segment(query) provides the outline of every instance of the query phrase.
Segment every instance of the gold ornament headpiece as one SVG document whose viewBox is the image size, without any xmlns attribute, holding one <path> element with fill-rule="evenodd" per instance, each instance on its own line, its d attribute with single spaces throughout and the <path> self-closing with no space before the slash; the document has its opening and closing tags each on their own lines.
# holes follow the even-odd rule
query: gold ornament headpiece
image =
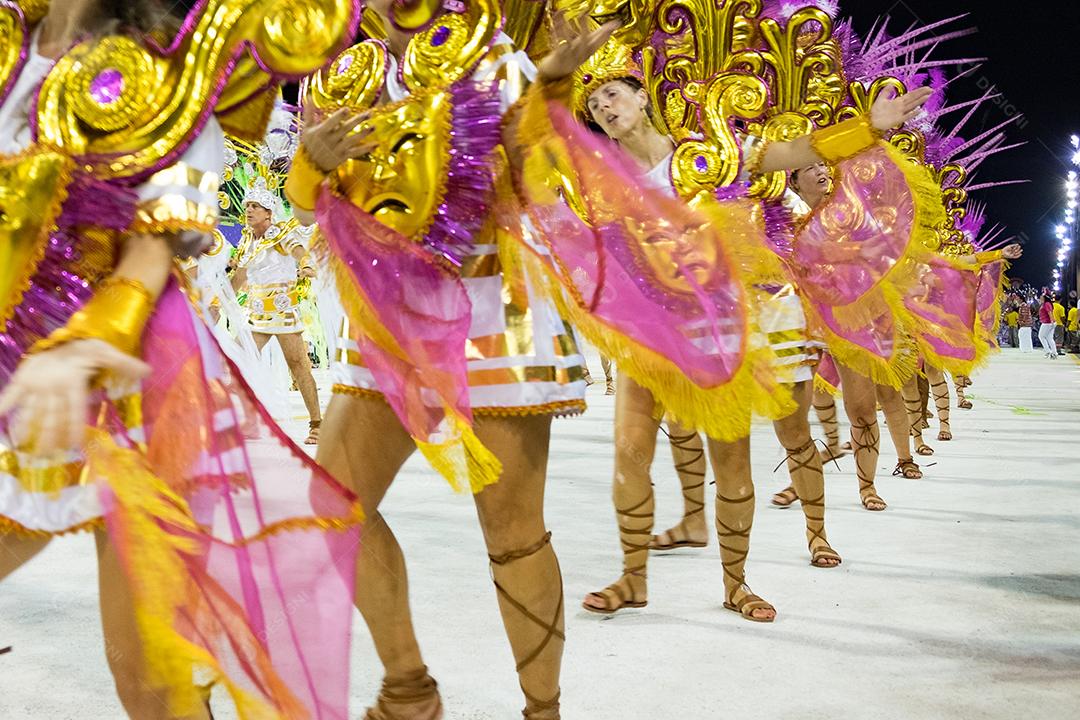
<svg viewBox="0 0 1080 720">
<path fill-rule="evenodd" d="M 572 110 L 581 117 L 588 117 L 587 103 L 591 94 L 608 82 L 628 78 L 633 78 L 644 83 L 644 74 L 640 66 L 634 59 L 632 48 L 612 38 L 605 43 L 595 54 L 574 72 L 574 89 L 572 101 Z"/>
</svg>

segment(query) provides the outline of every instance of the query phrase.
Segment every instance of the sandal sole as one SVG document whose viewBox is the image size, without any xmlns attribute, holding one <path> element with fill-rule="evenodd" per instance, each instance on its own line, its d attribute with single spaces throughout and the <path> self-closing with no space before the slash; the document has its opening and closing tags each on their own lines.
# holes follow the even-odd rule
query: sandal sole
<svg viewBox="0 0 1080 720">
<path fill-rule="evenodd" d="M 616 609 L 602 609 L 593 607 L 583 603 L 582 604 L 583 609 L 594 614 L 608 616 L 616 614 L 622 610 L 629 609 L 638 609 L 646 607 L 648 604 L 647 600 L 646 602 L 634 603 L 625 603 Z"/>
<path fill-rule="evenodd" d="M 686 541 L 664 546 L 654 546 L 650 545 L 649 549 L 650 551 L 661 552 L 687 548 L 703 548 L 707 547 L 708 543 L 699 543 Z"/>
<path fill-rule="evenodd" d="M 773 618 L 767 619 L 754 617 L 751 615 L 745 615 L 735 606 L 726 602 L 723 605 L 724 609 L 731 611 L 735 613 L 744 619 L 752 622 L 761 623 L 773 623 L 777 616 L 774 614 Z"/>
</svg>

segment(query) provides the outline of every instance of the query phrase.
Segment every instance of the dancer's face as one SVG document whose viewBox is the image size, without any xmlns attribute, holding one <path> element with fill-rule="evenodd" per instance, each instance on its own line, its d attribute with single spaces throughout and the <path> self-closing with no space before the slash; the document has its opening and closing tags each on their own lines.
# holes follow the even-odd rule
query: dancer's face
<svg viewBox="0 0 1080 720">
<path fill-rule="evenodd" d="M 831 183 L 831 177 L 828 166 L 824 163 L 817 162 L 800 169 L 795 184 L 795 191 L 812 207 L 828 194 Z"/>
<path fill-rule="evenodd" d="M 270 224 L 271 216 L 271 212 L 256 202 L 247 202 L 245 206 L 245 220 L 248 227 L 255 229 L 262 228 Z"/>
<path fill-rule="evenodd" d="M 630 134 L 638 129 L 642 123 L 649 121 L 645 110 L 648 106 L 648 97 L 644 90 L 636 89 L 621 80 L 615 80 L 604 84 L 592 93 L 587 102 L 587 107 L 593 119 L 610 138 L 617 140 Z"/>
</svg>

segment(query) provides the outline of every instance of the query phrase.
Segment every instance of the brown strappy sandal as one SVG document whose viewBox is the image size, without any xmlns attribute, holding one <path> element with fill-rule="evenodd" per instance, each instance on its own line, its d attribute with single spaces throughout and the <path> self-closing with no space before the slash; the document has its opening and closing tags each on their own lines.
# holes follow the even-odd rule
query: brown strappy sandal
<svg viewBox="0 0 1080 720">
<path fill-rule="evenodd" d="M 893 471 L 893 476 L 902 476 L 907 479 L 921 479 L 923 476 L 922 472 L 918 465 L 911 458 L 899 460 Z"/>
<path fill-rule="evenodd" d="M 641 564 L 630 567 L 624 566 L 623 573 L 617 581 L 603 590 L 590 593 L 585 598 L 596 597 L 604 602 L 604 608 L 593 607 L 583 601 L 582 606 L 585 610 L 602 615 L 611 615 L 623 609 L 647 607 L 647 600 L 638 600 L 635 593 L 628 587 L 629 593 L 623 593 L 622 586 L 629 585 L 629 577 L 646 578 L 646 561 L 652 536 L 651 529 L 638 529 L 626 527 L 621 519 L 626 517 L 633 520 L 650 519 L 654 516 L 652 512 L 637 512 L 643 507 L 652 501 L 653 497 L 650 487 L 650 492 L 641 502 L 627 510 L 616 508 L 616 513 L 620 520 L 619 524 L 620 542 L 624 555 L 644 551 Z M 641 542 L 636 539 L 644 535 L 651 539 Z"/>
<path fill-rule="evenodd" d="M 558 603 L 550 620 L 540 617 L 511 595 L 496 576 L 498 569 L 535 556 L 549 546 L 552 534 L 549 530 L 539 542 L 526 549 L 497 556 L 489 556 L 492 567 L 492 578 L 500 599 L 510 605 L 532 624 L 544 631 L 544 636 L 531 653 L 516 663 L 516 671 L 519 675 L 542 654 L 553 641 L 565 643 L 565 632 L 560 625 L 563 614 L 564 598 L 562 587 L 560 582 Z M 521 685 L 527 704 L 522 714 L 525 720 L 559 720 L 560 700 L 561 693 L 557 690 L 553 697 L 545 699 L 533 696 Z"/>
<path fill-rule="evenodd" d="M 794 504 L 799 498 L 797 492 L 792 485 L 778 493 L 774 494 L 771 500 L 772 505 L 781 508 L 787 508 Z"/>
<path fill-rule="evenodd" d="M 812 536 L 808 540 L 808 547 L 811 554 L 810 564 L 815 567 L 826 569 L 837 567 L 842 563 L 842 558 L 830 545 L 825 534 L 824 521 L 825 496 L 823 494 L 817 498 L 811 500 L 803 499 L 802 504 L 804 511 L 815 524 L 820 524 L 820 529 L 807 528 L 807 532 Z M 819 509 L 820 515 L 816 512 L 812 516 L 807 509 Z M 834 560 L 835 564 L 824 564 L 829 560 Z"/>
<path fill-rule="evenodd" d="M 699 483 L 682 487 L 682 492 L 685 502 L 693 508 L 685 513 L 681 521 L 673 527 L 651 538 L 649 550 L 662 552 L 685 548 L 703 548 L 707 546 L 707 542 L 691 540 L 686 528 L 688 518 L 698 515 L 704 515 L 705 503 L 687 493 L 705 487 L 705 473 L 692 470 L 693 466 L 704 458 L 704 448 L 688 448 L 686 443 L 696 438 L 695 433 L 681 436 L 667 433 L 671 444 L 683 450 L 696 453 L 693 457 L 674 466 L 679 476 L 686 475 L 700 479 Z"/>
<path fill-rule="evenodd" d="M 309 434 L 303 443 L 310 446 L 317 445 L 319 440 L 319 433 L 321 426 L 321 420 L 309 422 Z"/>
<path fill-rule="evenodd" d="M 764 623 L 773 623 L 776 616 L 776 608 L 753 592 L 744 584 L 736 588 L 736 592 L 743 591 L 743 596 L 736 602 L 733 592 L 723 604 L 724 608 L 740 614 L 745 619 L 753 622 Z M 771 618 L 760 618 L 753 615 L 754 610 L 772 610 L 774 614 Z"/>
<path fill-rule="evenodd" d="M 375 706 L 367 709 L 363 720 L 442 720 L 444 712 L 436 681 L 429 674 L 426 666 L 416 671 L 397 678 L 385 678 Z M 402 706 L 408 706 L 409 715 L 404 715 Z M 420 715 L 414 714 L 419 709 Z"/>
<path fill-rule="evenodd" d="M 730 578 L 734 589 L 728 594 L 723 604 L 724 608 L 740 614 L 743 618 L 754 622 L 769 623 L 774 621 L 776 614 L 775 607 L 753 593 L 745 583 L 745 574 L 741 571 L 736 575 L 731 568 L 737 566 L 743 567 L 749 552 L 749 538 L 752 527 L 752 523 L 744 530 L 737 530 L 722 521 L 719 510 L 720 504 L 737 505 L 747 502 L 753 503 L 755 495 L 751 491 L 746 497 L 739 499 L 726 498 L 718 492 L 716 522 L 718 543 L 721 550 L 721 559 L 725 580 Z M 773 610 L 773 618 L 759 618 L 752 615 L 753 611 L 760 609 Z M 745 547 L 741 549 L 730 544 L 734 538 L 736 542 L 745 542 Z M 730 553 L 735 557 L 724 559 L 723 551 Z M 745 594 L 737 601 L 734 596 L 741 591 Z"/>
<path fill-rule="evenodd" d="M 887 504 L 876 492 L 874 480 L 867 480 L 862 477 L 858 477 L 861 503 L 866 510 L 874 512 L 882 511 L 887 508 Z M 862 443 L 854 440 L 854 431 L 859 430 L 866 434 L 870 434 L 871 428 L 875 427 L 877 423 L 871 424 L 860 424 L 852 423 L 852 444 L 856 459 L 856 463 L 858 467 L 858 452 L 863 451 L 872 451 L 880 441 L 880 430 L 875 438 L 872 434 L 868 443 Z"/>
</svg>

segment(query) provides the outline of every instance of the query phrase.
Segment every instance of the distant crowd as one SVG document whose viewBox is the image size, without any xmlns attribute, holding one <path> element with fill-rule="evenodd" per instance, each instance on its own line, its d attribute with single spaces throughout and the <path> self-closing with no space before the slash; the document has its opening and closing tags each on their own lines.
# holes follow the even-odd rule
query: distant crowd
<svg viewBox="0 0 1080 720">
<path fill-rule="evenodd" d="M 1030 352 L 1039 347 L 1047 358 L 1055 358 L 1068 352 L 1080 353 L 1080 332 L 1078 328 L 1078 303 L 1076 291 L 1070 292 L 1067 298 L 1044 289 L 1040 291 L 1029 285 L 1011 287 L 1002 304 L 1003 319 L 999 339 L 1003 347 L 1019 348 L 1023 351 Z"/>
</svg>

